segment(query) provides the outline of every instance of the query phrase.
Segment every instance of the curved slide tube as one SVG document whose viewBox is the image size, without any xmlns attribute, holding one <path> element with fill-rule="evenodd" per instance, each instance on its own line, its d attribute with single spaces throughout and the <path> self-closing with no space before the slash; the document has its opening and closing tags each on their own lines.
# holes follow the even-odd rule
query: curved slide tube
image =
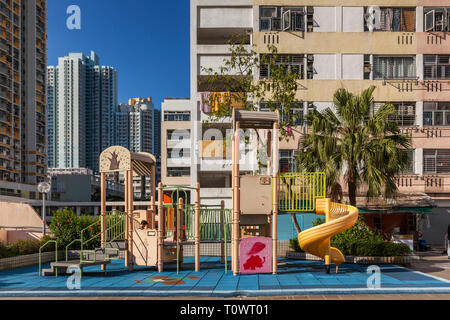
<svg viewBox="0 0 450 320">
<path fill-rule="evenodd" d="M 330 238 L 354 226 L 358 219 L 358 209 L 352 206 L 334 203 L 331 203 L 330 199 L 317 199 L 316 214 L 326 216 L 326 222 L 323 224 L 301 232 L 298 236 L 299 244 L 303 251 L 324 259 L 327 271 L 329 274 L 331 262 L 336 264 L 336 272 L 337 274 L 339 264 L 345 262 L 345 258 L 341 251 L 330 246 Z"/>
</svg>

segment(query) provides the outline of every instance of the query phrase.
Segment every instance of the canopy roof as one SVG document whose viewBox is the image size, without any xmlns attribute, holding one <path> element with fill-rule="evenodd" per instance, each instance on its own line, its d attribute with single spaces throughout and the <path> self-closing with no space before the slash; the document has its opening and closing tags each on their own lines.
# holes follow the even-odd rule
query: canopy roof
<svg viewBox="0 0 450 320">
<path fill-rule="evenodd" d="M 273 129 L 273 123 L 279 121 L 279 117 L 277 112 L 258 112 L 242 110 L 234 109 L 233 116 L 233 124 L 235 124 L 238 120 L 240 124 L 240 128 L 245 129 Z"/>
<path fill-rule="evenodd" d="M 109 148 L 102 152 L 100 156 L 100 172 L 105 173 L 122 172 L 129 171 L 133 166 L 133 171 L 135 175 L 142 176 L 152 176 L 152 170 L 156 165 L 156 158 L 152 154 L 148 153 L 134 153 L 123 147 L 119 146 L 114 146 Z"/>
</svg>

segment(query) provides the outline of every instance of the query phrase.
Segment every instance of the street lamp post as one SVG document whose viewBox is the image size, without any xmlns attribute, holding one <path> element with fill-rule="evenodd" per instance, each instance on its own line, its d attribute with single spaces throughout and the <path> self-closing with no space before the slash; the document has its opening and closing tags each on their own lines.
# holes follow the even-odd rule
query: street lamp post
<svg viewBox="0 0 450 320">
<path fill-rule="evenodd" d="M 43 236 L 45 236 L 46 232 L 46 215 L 45 200 L 48 193 L 50 192 L 51 186 L 48 182 L 40 182 L 38 186 L 38 190 L 42 195 L 42 211 L 43 231 Z"/>
</svg>

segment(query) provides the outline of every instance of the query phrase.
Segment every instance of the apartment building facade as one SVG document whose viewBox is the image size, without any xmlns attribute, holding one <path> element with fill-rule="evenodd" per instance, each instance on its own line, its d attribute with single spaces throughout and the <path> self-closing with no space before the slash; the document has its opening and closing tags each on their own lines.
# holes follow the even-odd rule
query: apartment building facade
<svg viewBox="0 0 450 320">
<path fill-rule="evenodd" d="M 0 0 L 0 194 L 4 195 L 35 199 L 39 198 L 36 185 L 46 178 L 47 161 L 46 142 L 46 94 L 45 77 L 47 41 L 46 34 L 46 0 Z"/>
<path fill-rule="evenodd" d="M 156 173 L 156 181 L 160 181 L 161 177 L 160 173 L 161 135 L 161 111 L 155 108 L 152 98 L 148 98 L 137 98 L 129 99 L 128 104 L 123 104 L 119 105 L 119 109 L 116 113 L 115 128 L 115 145 L 119 145 L 128 149 L 132 152 L 145 152 L 153 154 L 156 157 L 158 169 Z M 151 195 L 151 177 L 135 177 L 133 185 L 136 199 L 148 199 Z M 124 183 L 124 176 L 120 176 L 119 181 Z"/>
<path fill-rule="evenodd" d="M 100 65 L 98 55 L 91 51 L 90 57 L 80 53 L 71 53 L 67 56 L 58 59 L 58 66 L 47 66 L 47 89 L 49 93 L 47 101 L 48 117 L 51 121 L 47 127 L 49 139 L 48 149 L 49 164 L 54 168 L 88 168 L 98 173 L 98 159 L 101 152 L 114 144 L 114 133 L 115 115 L 118 104 L 117 71 L 113 67 Z"/>
<path fill-rule="evenodd" d="M 231 155 L 227 152 L 211 154 L 211 144 L 221 144 L 216 137 L 204 136 L 207 129 L 203 122 L 209 117 L 202 107 L 203 97 L 207 90 L 202 84 L 209 75 L 204 70 L 211 68 L 217 71 L 229 55 L 228 42 L 236 33 L 246 37 L 248 47 L 261 54 L 268 53 L 267 45 L 275 45 L 283 61 L 287 61 L 291 70 L 297 70 L 302 76 L 296 98 L 300 103 L 295 111 L 304 116 L 312 109 L 320 111 L 333 107 L 333 94 L 341 87 L 357 94 L 372 85 L 376 86 L 375 108 L 384 103 L 392 103 L 398 111 L 393 120 L 398 121 L 403 131 L 411 135 L 414 151 L 410 153 L 411 168 L 397 179 L 402 198 L 421 199 L 416 203 L 410 201 L 410 207 L 426 206 L 421 201 L 426 198 L 427 206 L 434 203 L 433 213 L 416 215 L 417 211 L 399 204 L 399 208 L 367 214 L 369 224 L 376 226 L 381 225 L 399 228 L 401 233 L 410 233 L 418 228 L 422 230 L 425 239 L 432 243 L 441 243 L 450 218 L 450 40 L 446 34 L 450 29 L 450 4 L 446 1 L 398 0 L 394 1 L 380 0 L 371 1 L 361 0 L 232 0 L 225 3 L 213 0 L 191 0 L 191 99 L 176 111 L 190 111 L 190 122 L 177 122 L 176 127 L 190 128 L 190 167 L 178 167 L 172 175 L 168 168 L 173 167 L 173 159 L 163 153 L 179 136 L 170 139 L 164 129 L 171 125 L 164 121 L 165 108 L 163 103 L 163 148 L 162 180 L 176 184 L 192 185 L 198 181 L 207 189 L 202 194 L 203 202 L 217 205 L 220 199 L 231 200 L 230 182 L 231 170 L 226 164 Z M 300 123 L 292 139 L 280 143 L 280 168 L 285 171 L 295 171 L 295 157 L 301 132 L 308 130 Z M 255 78 L 270 77 L 270 71 L 262 65 Z M 225 135 L 229 121 L 225 121 L 215 127 Z M 241 168 L 243 173 L 253 171 L 256 167 Z M 361 204 L 366 201 L 361 193 Z M 431 212 L 429 207 L 421 212 Z"/>
</svg>

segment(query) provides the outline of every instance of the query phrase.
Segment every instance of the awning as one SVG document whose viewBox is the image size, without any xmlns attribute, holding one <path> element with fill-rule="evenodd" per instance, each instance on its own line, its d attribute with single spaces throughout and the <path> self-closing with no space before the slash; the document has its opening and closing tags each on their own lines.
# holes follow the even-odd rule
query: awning
<svg viewBox="0 0 450 320">
<path fill-rule="evenodd" d="M 404 208 L 376 209 L 358 208 L 360 213 L 376 213 L 380 214 L 399 213 L 406 213 L 427 214 L 432 214 L 432 207 L 406 207 Z"/>
</svg>

